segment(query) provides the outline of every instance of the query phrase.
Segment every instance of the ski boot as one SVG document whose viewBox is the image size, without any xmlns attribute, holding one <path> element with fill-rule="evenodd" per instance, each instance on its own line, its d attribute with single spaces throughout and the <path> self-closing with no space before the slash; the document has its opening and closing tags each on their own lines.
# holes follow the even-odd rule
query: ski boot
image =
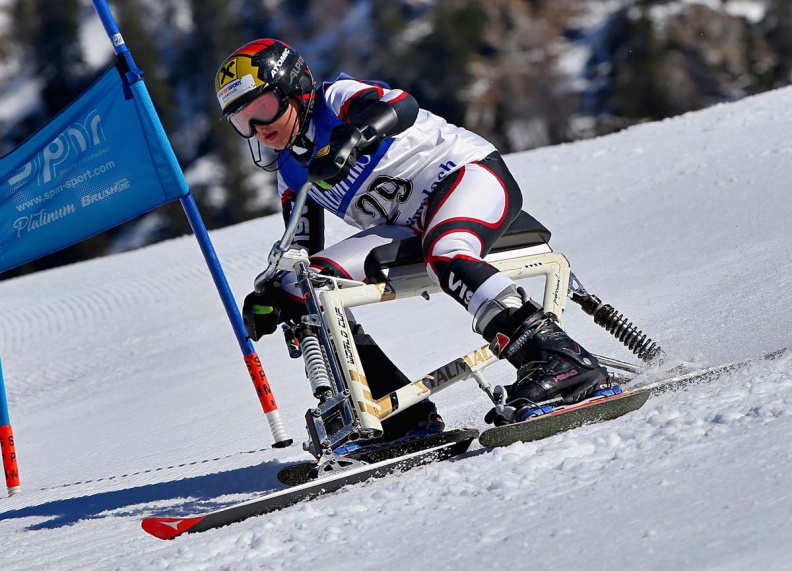
<svg viewBox="0 0 792 571">
<path fill-rule="evenodd" d="M 568 336 L 558 324 L 557 317 L 531 300 L 524 301 L 513 285 L 493 300 L 486 302 L 478 312 L 474 327 L 490 344 L 490 348 L 497 357 L 507 360 L 517 368 L 517 381 L 506 388 L 506 409 L 515 413 L 509 418 L 500 418 L 491 411 L 486 420 L 499 425 L 524 420 L 525 412 L 546 401 L 559 398 L 566 404 L 577 402 L 611 386 L 606 369 L 600 365 L 596 358 Z"/>
</svg>

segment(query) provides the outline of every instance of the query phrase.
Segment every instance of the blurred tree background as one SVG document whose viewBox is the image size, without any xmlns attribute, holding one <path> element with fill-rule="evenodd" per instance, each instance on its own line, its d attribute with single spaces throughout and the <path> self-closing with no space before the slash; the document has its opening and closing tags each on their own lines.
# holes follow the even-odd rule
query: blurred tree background
<svg viewBox="0 0 792 571">
<path fill-rule="evenodd" d="M 277 211 L 274 177 L 253 166 L 246 143 L 220 121 L 212 80 L 219 64 L 232 50 L 257 37 L 277 37 L 291 44 L 305 56 L 317 80 L 332 80 L 341 70 L 358 77 L 382 79 L 415 95 L 423 107 L 489 138 L 504 154 L 607 134 L 642 122 L 656 120 L 788 85 L 792 78 L 792 1 L 786 0 L 148 0 L 117 0 L 110 3 L 128 45 L 145 74 L 147 85 L 209 228 L 216 228 Z M 89 0 L 0 0 L 0 152 L 8 153 L 85 89 L 112 61 L 112 51 Z M 1 278 L 140 246 L 190 231 L 177 204 L 7 274 Z"/>
</svg>

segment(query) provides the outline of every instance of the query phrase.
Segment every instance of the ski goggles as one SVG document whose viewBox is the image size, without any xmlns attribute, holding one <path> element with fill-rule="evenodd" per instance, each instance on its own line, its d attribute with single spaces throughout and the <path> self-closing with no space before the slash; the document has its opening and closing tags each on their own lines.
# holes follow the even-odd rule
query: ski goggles
<svg viewBox="0 0 792 571">
<path fill-rule="evenodd" d="M 236 111 L 228 115 L 228 120 L 237 133 L 246 139 L 254 136 L 256 132 L 256 125 L 268 125 L 279 119 L 288 108 L 288 99 L 276 88 L 265 92 L 241 107 Z"/>
</svg>

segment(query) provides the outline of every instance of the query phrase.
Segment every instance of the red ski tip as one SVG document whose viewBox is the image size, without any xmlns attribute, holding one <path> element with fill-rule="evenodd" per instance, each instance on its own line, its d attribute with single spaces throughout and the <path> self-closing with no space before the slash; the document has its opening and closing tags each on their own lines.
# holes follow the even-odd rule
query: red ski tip
<svg viewBox="0 0 792 571">
<path fill-rule="evenodd" d="M 160 539 L 167 540 L 172 539 L 184 533 L 204 519 L 203 515 L 198 517 L 179 518 L 157 517 L 150 517 L 143 520 L 141 525 L 144 531 Z"/>
</svg>

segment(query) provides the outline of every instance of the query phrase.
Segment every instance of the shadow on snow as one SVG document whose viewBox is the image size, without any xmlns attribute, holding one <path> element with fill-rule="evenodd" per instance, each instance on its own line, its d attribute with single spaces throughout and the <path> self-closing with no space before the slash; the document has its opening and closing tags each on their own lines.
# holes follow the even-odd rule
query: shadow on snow
<svg viewBox="0 0 792 571">
<path fill-rule="evenodd" d="M 287 464 L 277 461 L 269 461 L 258 465 L 222 472 L 186 478 L 173 481 L 142 485 L 138 487 L 97 493 L 92 495 L 56 500 L 33 506 L 25 507 L 0 514 L 0 521 L 4 520 L 31 517 L 50 517 L 46 521 L 29 526 L 28 530 L 54 529 L 71 525 L 85 519 L 94 519 L 109 516 L 105 512 L 134 507 L 125 512 L 111 514 L 115 516 L 148 516 L 152 508 L 142 504 L 184 498 L 184 503 L 177 506 L 168 506 L 160 511 L 176 516 L 212 511 L 237 500 L 218 501 L 218 497 L 230 494 L 262 494 L 270 490 L 283 488 L 276 476 L 278 471 Z"/>
</svg>

